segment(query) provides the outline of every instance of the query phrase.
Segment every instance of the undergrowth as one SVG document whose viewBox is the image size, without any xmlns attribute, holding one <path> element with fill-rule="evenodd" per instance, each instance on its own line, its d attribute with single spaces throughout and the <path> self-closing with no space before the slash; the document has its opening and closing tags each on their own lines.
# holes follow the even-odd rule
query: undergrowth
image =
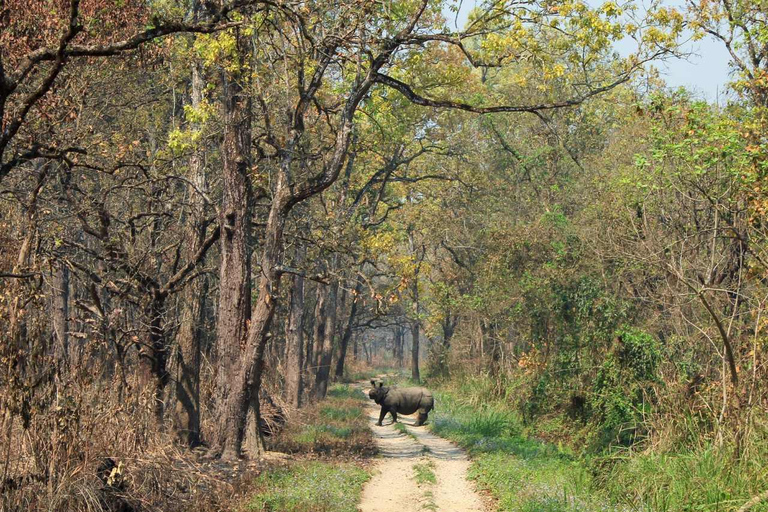
<svg viewBox="0 0 768 512">
<path fill-rule="evenodd" d="M 294 454 L 322 454 L 340 457 L 355 456 L 371 456 L 375 450 L 364 409 L 366 398 L 359 389 L 345 384 L 337 384 L 330 389 L 325 400 L 302 409 L 280 434 L 269 440 L 268 445 L 271 450 Z"/>
<path fill-rule="evenodd" d="M 318 461 L 294 462 L 285 467 L 272 469 L 257 477 L 255 493 L 246 507 L 247 511 L 270 512 L 355 512 L 363 484 L 370 478 L 369 472 L 354 464 L 349 463 L 343 464 Z"/>
<path fill-rule="evenodd" d="M 291 454 L 291 461 L 283 466 L 267 468 L 255 481 L 255 489 L 244 507 L 246 511 L 272 512 L 354 512 L 364 483 L 371 477 L 364 463 L 375 451 L 372 436 L 364 410 L 366 398 L 359 389 L 345 384 L 337 384 L 330 388 L 325 400 L 305 407 L 298 411 L 281 433 L 269 440 L 269 449 Z"/>
<path fill-rule="evenodd" d="M 552 419 L 542 424 L 545 438 L 551 439 L 556 428 L 558 444 L 540 440 L 536 422 L 525 426 L 521 415 L 512 410 L 505 400 L 488 398 L 470 391 L 484 391 L 484 386 L 464 383 L 436 392 L 437 409 L 431 414 L 433 432 L 456 442 L 469 452 L 473 460 L 469 476 L 496 498 L 500 510 L 519 512 L 535 511 L 570 512 L 593 510 L 618 511 L 632 510 L 662 512 L 735 511 L 749 499 L 768 488 L 768 471 L 762 461 L 768 460 L 768 453 L 753 453 L 747 461 L 733 461 L 731 447 L 708 446 L 674 453 L 659 453 L 624 450 L 595 454 L 575 449 L 562 441 L 568 438 L 567 421 L 562 418 Z M 750 508 L 751 512 L 767 512 L 768 504 L 763 503 Z"/>
</svg>

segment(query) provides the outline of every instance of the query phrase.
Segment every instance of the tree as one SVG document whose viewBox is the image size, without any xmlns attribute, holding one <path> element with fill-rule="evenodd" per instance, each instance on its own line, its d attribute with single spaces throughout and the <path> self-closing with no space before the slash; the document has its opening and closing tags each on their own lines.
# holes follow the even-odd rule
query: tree
<svg viewBox="0 0 768 512">
<path fill-rule="evenodd" d="M 0 136 L 0 182 L 16 167 L 37 158 L 65 160 L 80 152 L 77 147 L 51 147 L 32 131 L 27 119 L 33 109 L 53 110 L 57 105 L 56 99 L 48 98 L 62 72 L 74 61 L 97 57 L 107 57 L 129 52 L 147 43 L 169 35 L 188 32 L 207 33 L 215 32 L 227 26 L 222 21 L 245 1 L 226 3 L 203 24 L 187 24 L 171 19 L 153 18 L 151 28 L 143 28 L 151 13 L 142 1 L 129 1 L 119 12 L 101 8 L 99 0 L 84 1 L 72 0 L 55 10 L 55 17 L 47 16 L 42 5 L 35 5 L 36 9 L 30 9 L 26 1 L 10 0 L 4 4 L 3 16 L 0 20 L 0 45 L 4 50 L 0 68 L 0 119 L 5 128 Z M 118 27 L 111 30 L 85 31 L 85 26 L 106 27 Z M 36 37 L 27 37 L 29 27 L 35 27 Z"/>
</svg>

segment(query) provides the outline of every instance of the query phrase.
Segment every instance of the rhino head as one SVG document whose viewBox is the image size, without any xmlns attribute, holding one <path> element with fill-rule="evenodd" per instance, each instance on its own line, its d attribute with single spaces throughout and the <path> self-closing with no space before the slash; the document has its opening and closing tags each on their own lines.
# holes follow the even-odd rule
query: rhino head
<svg viewBox="0 0 768 512">
<path fill-rule="evenodd" d="M 369 391 L 368 395 L 370 399 L 374 400 L 375 403 L 380 404 L 385 398 L 389 391 L 389 387 L 383 387 L 383 381 L 377 385 L 375 381 L 371 379 L 371 383 L 374 388 Z"/>
</svg>

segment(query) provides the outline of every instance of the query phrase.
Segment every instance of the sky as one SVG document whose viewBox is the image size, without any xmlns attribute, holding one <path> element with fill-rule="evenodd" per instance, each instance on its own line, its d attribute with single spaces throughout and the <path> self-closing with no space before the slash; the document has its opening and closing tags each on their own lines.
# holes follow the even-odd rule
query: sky
<svg viewBox="0 0 768 512">
<path fill-rule="evenodd" d="M 672 58 L 668 62 L 656 64 L 656 68 L 671 88 L 684 87 L 693 92 L 696 96 L 711 102 L 723 102 L 726 94 L 726 85 L 729 81 L 729 54 L 723 45 L 713 39 L 707 38 L 695 42 L 689 41 L 683 46 L 683 52 L 692 54 L 687 59 Z M 446 17 L 449 21 L 452 28 L 456 28 L 454 22 L 458 23 L 458 29 L 462 28 L 471 10 L 480 0 L 463 0 L 461 9 L 457 17 L 455 13 L 446 12 Z M 616 51 L 623 55 L 628 54 L 632 49 L 631 43 L 619 42 L 616 46 Z M 664 5 L 680 8 L 683 0 L 663 0 Z M 603 0 L 588 0 L 589 5 L 596 6 L 602 5 Z"/>
</svg>

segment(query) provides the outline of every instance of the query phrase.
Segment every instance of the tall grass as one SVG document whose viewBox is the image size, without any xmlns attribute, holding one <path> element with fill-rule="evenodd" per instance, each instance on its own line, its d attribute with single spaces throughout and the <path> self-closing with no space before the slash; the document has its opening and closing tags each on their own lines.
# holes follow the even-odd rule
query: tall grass
<svg viewBox="0 0 768 512">
<path fill-rule="evenodd" d="M 456 442 L 469 451 L 473 461 L 469 476 L 495 497 L 500 510 L 519 512 L 535 511 L 570 512 L 594 510 L 617 511 L 688 512 L 698 511 L 727 512 L 736 510 L 749 499 L 768 488 L 768 443 L 756 443 L 758 436 L 752 435 L 751 457 L 740 462 L 734 461 L 732 446 L 705 444 L 672 453 L 630 450 L 592 454 L 564 443 L 556 444 L 542 441 L 540 437 L 572 440 L 590 427 L 561 415 L 525 425 L 520 414 L 510 405 L 512 385 L 499 393 L 499 386 L 482 379 L 446 383 L 444 390 L 436 392 L 436 408 L 431 415 L 433 431 Z M 751 512 L 768 512 L 768 502 L 752 507 Z"/>
<path fill-rule="evenodd" d="M 606 509 L 606 500 L 597 490 L 588 468 L 573 457 L 554 446 L 525 436 L 519 415 L 497 402 L 476 406 L 462 394 L 460 400 L 455 393 L 448 392 L 437 392 L 436 400 L 440 407 L 433 413 L 432 429 L 435 433 L 453 440 L 471 453 L 473 461 L 469 476 L 495 497 L 501 511 L 545 511 L 558 512 Z"/>
<path fill-rule="evenodd" d="M 661 512 L 684 511 L 729 511 L 739 509 L 747 500 L 768 488 L 768 466 L 756 461 L 739 463 L 733 460 L 731 450 L 713 446 L 693 451 L 673 454 L 646 453 L 624 457 L 602 475 L 600 480 L 616 503 L 631 507 L 641 505 L 644 509 Z M 752 512 L 768 512 L 768 502 L 752 507 Z"/>
</svg>

